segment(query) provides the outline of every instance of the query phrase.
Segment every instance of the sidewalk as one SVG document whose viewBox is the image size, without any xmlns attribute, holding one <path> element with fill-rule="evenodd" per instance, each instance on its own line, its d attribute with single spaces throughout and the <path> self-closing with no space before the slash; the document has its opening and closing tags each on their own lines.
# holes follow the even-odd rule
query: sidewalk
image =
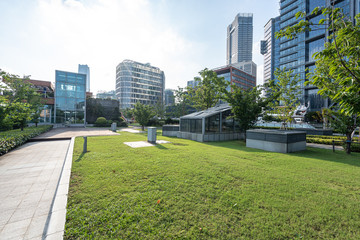
<svg viewBox="0 0 360 240">
<path fill-rule="evenodd" d="M 319 148 L 324 149 L 333 150 L 333 146 L 332 145 L 320 144 L 310 143 L 306 143 L 306 146 L 309 147 Z M 344 150 L 342 146 L 335 146 L 335 151 L 342 151 Z"/>
<path fill-rule="evenodd" d="M 44 233 L 53 200 L 55 194 L 67 151 L 69 146 L 70 140 L 61 140 L 63 141 L 40 142 L 27 143 L 19 148 L 6 154 L 0 158 L 0 239 L 41 239 Z"/>
<path fill-rule="evenodd" d="M 79 136 L 90 136 L 119 135 L 104 128 L 57 128 L 38 136 L 36 142 L 30 142 L 0 157 L 0 240 L 7 239 L 62 239 L 65 225 L 67 197 L 71 171 L 72 156 L 74 137 Z"/>
</svg>

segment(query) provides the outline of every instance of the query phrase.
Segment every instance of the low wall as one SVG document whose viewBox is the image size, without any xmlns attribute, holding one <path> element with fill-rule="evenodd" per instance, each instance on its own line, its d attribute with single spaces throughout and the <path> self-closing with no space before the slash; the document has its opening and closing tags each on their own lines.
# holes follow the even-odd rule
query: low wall
<svg viewBox="0 0 360 240">
<path fill-rule="evenodd" d="M 332 136 L 333 134 L 333 130 L 331 129 L 312 129 L 305 128 L 301 129 L 296 129 L 296 131 L 299 131 L 306 132 L 307 135 L 321 135 Z"/>
<path fill-rule="evenodd" d="M 268 151 L 284 153 L 296 152 L 297 151 L 306 150 L 306 132 L 296 131 L 271 130 L 270 130 L 257 129 L 253 130 L 247 130 L 246 137 L 246 146 L 252 148 L 260 149 Z"/>
<path fill-rule="evenodd" d="M 179 133 L 180 126 L 178 125 L 163 125 L 162 128 L 162 136 L 178 137 L 177 136 L 178 131 Z"/>
<path fill-rule="evenodd" d="M 222 141 L 226 141 L 235 140 L 244 139 L 244 134 L 238 133 L 223 133 L 205 134 L 203 135 L 198 133 L 182 132 L 178 132 L 177 135 L 178 138 L 180 138 L 192 140 L 200 142 L 207 142 Z"/>
</svg>

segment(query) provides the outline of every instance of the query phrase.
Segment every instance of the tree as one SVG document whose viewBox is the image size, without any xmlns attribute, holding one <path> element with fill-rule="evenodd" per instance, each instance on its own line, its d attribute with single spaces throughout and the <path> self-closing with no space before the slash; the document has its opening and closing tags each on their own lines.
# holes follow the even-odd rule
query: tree
<svg viewBox="0 0 360 240">
<path fill-rule="evenodd" d="M 236 86 L 232 86 L 232 91 L 226 93 L 226 101 L 231 105 L 235 120 L 238 122 L 240 130 L 245 133 L 245 141 L 246 139 L 246 131 L 254 126 L 259 116 L 262 112 L 263 107 L 267 106 L 267 101 L 261 97 L 261 93 L 262 89 L 259 87 L 255 87 L 251 89 L 245 90 L 241 88 Z"/>
<path fill-rule="evenodd" d="M 144 131 L 144 128 L 147 123 L 151 118 L 155 116 L 155 114 L 152 107 L 147 105 L 142 104 L 139 102 L 137 102 L 133 110 L 133 114 L 135 119 L 142 127 L 142 131 Z"/>
<path fill-rule="evenodd" d="M 175 91 L 175 107 L 176 117 L 180 117 L 185 115 L 187 114 L 188 100 L 188 94 L 185 90 L 184 88 L 177 87 L 179 88 L 176 90 Z"/>
<path fill-rule="evenodd" d="M 158 101 L 155 106 L 155 110 L 157 117 L 162 118 L 160 119 L 164 119 L 165 115 L 165 108 L 164 104 L 160 101 Z"/>
<path fill-rule="evenodd" d="M 351 148 L 351 142 L 353 134 L 357 127 L 359 122 L 360 122 L 360 116 L 353 115 L 351 116 L 348 115 L 343 112 L 329 109 L 327 112 L 330 122 L 332 127 L 340 133 L 344 134 L 347 138 L 346 151 L 349 155 L 350 154 Z"/>
<path fill-rule="evenodd" d="M 269 89 L 270 97 L 269 106 L 272 108 L 270 112 L 278 115 L 278 117 L 282 122 L 282 127 L 287 128 L 287 124 L 292 122 L 292 116 L 295 110 L 299 104 L 298 97 L 300 92 L 299 79 L 299 75 L 295 74 L 293 70 L 288 70 L 288 71 L 277 69 L 274 74 L 275 74 L 276 80 L 271 80 L 269 85 L 266 87 Z"/>
<path fill-rule="evenodd" d="M 7 108 L 8 113 L 7 118 L 13 122 L 15 124 L 19 124 L 22 132 L 25 126 L 26 126 L 26 122 L 29 120 L 31 120 L 31 117 L 33 113 L 33 111 L 30 104 L 22 102 L 14 102 L 10 104 L 9 104 Z"/>
<path fill-rule="evenodd" d="M 204 110 L 215 106 L 220 100 L 225 98 L 225 92 L 228 85 L 223 77 L 218 77 L 216 72 L 209 70 L 206 68 L 199 72 L 200 77 L 195 77 L 194 79 L 196 83 L 194 87 L 187 87 L 188 91 L 188 98 L 191 104 L 198 110 Z"/>
<path fill-rule="evenodd" d="M 3 82 L 7 84 L 8 88 L 4 92 L 4 96 L 2 96 L 1 105 L 1 113 L 3 116 L 3 121 L 7 122 L 11 121 L 13 125 L 17 124 L 21 127 L 21 131 L 26 126 L 26 121 L 31 120 L 34 115 L 39 112 L 39 110 L 42 105 L 40 96 L 30 83 L 26 82 L 27 78 L 19 78 L 19 76 L 7 73 L 0 70 L 0 75 L 3 80 Z"/>
<path fill-rule="evenodd" d="M 309 83 L 318 87 L 320 95 L 330 98 L 333 102 L 338 104 L 339 110 L 347 119 L 356 119 L 360 114 L 360 74 L 359 67 L 360 51 L 359 47 L 360 37 L 360 13 L 355 17 L 355 22 L 347 16 L 343 14 L 341 9 L 332 7 L 321 8 L 316 7 L 311 14 L 316 14 L 321 13 L 324 17 L 317 23 L 309 20 L 301 21 L 297 24 L 278 33 L 276 37 L 285 37 L 292 38 L 296 37 L 298 33 L 308 31 L 316 30 L 320 28 L 326 29 L 329 33 L 328 40 L 324 45 L 324 49 L 318 52 L 313 55 L 316 61 L 316 67 L 313 73 L 308 73 Z M 296 17 L 303 17 L 307 14 L 303 12 L 297 12 Z M 342 121 L 349 124 L 348 129 L 352 129 L 353 123 L 350 121 Z M 352 140 L 347 133 L 347 141 Z"/>
</svg>

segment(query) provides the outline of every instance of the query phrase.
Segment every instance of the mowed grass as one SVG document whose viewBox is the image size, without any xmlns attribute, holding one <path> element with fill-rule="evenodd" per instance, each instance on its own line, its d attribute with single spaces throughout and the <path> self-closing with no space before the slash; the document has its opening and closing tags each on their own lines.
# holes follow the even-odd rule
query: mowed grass
<svg viewBox="0 0 360 240">
<path fill-rule="evenodd" d="M 130 148 L 122 142 L 146 140 L 146 135 L 122 132 L 120 136 L 88 137 L 88 153 L 82 154 L 83 138 L 76 138 L 66 221 L 65 239 L 359 239 L 360 233 L 360 154 L 347 155 L 343 152 L 311 148 L 305 151 L 291 154 L 281 154 L 246 148 L 244 142 L 238 141 L 207 143 L 200 143 L 193 141 L 159 136 L 158 139 L 168 140 L 173 143 L 143 148 Z"/>
</svg>

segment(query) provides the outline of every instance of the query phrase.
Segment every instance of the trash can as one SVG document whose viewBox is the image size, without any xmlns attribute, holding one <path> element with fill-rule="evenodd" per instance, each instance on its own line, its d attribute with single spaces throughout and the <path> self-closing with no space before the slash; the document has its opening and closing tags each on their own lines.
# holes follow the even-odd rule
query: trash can
<svg viewBox="0 0 360 240">
<path fill-rule="evenodd" d="M 157 128 L 155 127 L 148 127 L 148 142 L 151 143 L 156 143 L 156 132 Z"/>
<path fill-rule="evenodd" d="M 111 125 L 111 130 L 114 132 L 116 132 L 117 128 L 117 123 L 115 122 L 114 121 Z"/>
</svg>

